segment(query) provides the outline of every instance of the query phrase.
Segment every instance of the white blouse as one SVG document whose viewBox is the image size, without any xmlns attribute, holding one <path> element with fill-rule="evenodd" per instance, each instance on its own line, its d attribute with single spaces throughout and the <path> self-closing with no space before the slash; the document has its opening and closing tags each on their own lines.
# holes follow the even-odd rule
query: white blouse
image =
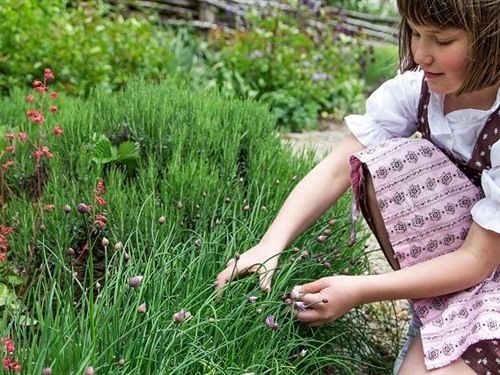
<svg viewBox="0 0 500 375">
<path fill-rule="evenodd" d="M 400 74 L 380 86 L 366 101 L 366 113 L 361 115 L 350 115 L 345 117 L 345 122 L 351 132 L 364 146 L 368 147 L 379 144 L 389 139 L 397 137 L 409 137 L 417 131 L 416 122 L 423 72 L 417 71 Z M 456 158 L 466 162 L 471 158 L 472 152 L 478 136 L 491 113 L 495 111 L 500 105 L 500 87 L 496 99 L 491 108 L 487 110 L 465 109 L 457 110 L 443 115 L 444 95 L 436 94 L 431 92 L 428 109 L 428 120 L 432 139 L 436 144 L 452 153 Z M 484 228 L 500 233 L 500 140 L 492 145 L 491 154 L 491 169 L 482 171 L 481 184 L 485 194 L 485 198 L 477 202 L 471 210 L 473 220 Z"/>
</svg>

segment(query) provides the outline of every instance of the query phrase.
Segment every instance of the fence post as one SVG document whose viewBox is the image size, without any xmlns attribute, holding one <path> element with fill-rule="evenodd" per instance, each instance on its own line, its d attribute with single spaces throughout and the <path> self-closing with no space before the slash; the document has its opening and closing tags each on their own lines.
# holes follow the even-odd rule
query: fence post
<svg viewBox="0 0 500 375">
<path fill-rule="evenodd" d="M 199 3 L 198 7 L 199 13 L 199 20 L 205 22 L 213 24 L 215 23 L 216 19 L 215 15 L 216 11 L 216 7 L 202 0 Z"/>
</svg>

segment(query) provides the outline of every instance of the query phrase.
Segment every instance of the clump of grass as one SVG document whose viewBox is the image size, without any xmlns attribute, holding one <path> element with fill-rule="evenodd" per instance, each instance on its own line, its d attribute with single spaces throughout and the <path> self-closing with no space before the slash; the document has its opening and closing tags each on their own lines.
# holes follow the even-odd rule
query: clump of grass
<svg viewBox="0 0 500 375">
<path fill-rule="evenodd" d="M 45 232 L 36 238 L 42 259 L 26 296 L 16 309 L 4 309 L 2 332 L 13 336 L 18 347 L 17 354 L 27 373 L 39 373 L 47 367 L 55 373 L 82 373 L 90 367 L 99 374 L 164 373 L 187 374 L 279 373 L 294 374 L 319 373 L 329 368 L 338 373 L 387 370 L 386 364 L 377 359 L 376 346 L 369 337 L 368 327 L 354 313 L 314 331 L 299 324 L 280 298 L 296 284 L 334 273 L 362 273 L 366 268 L 362 240 L 350 247 L 349 198 L 343 199 L 283 254 L 272 292 L 266 295 L 259 291 L 254 277 L 234 281 L 226 289 L 222 300 L 217 300 L 212 284 L 217 273 L 231 256 L 252 246 L 264 232 L 292 187 L 312 166 L 312 158 L 295 158 L 291 151 L 282 147 L 268 108 L 249 102 L 229 100 L 207 91 L 191 91 L 178 82 L 152 85 L 131 81 L 128 90 L 111 95 L 96 90 L 86 101 L 64 97 L 59 114 L 66 133 L 54 147 L 43 198 L 58 208 L 45 218 Z M 99 261 L 96 265 L 91 245 L 84 264 L 75 276 L 74 254 L 67 249 L 81 234 L 82 213 L 67 208 L 93 200 L 95 184 L 100 179 L 106 182 L 107 221 L 98 238 L 88 237 L 99 250 Z M 96 140 L 103 134 L 111 139 L 122 131 L 124 122 L 140 145 L 138 167 L 132 175 L 118 165 L 106 169 L 92 161 L 89 155 Z M 19 93 L 3 101 L 0 123 L 11 124 L 18 120 L 14 113 L 23 113 Z M 32 206 L 21 199 L 13 199 L 13 215 L 30 229 Z M 33 237 L 29 229 L 16 232 L 16 261 L 21 264 L 26 251 L 23 245 Z M 278 330 L 266 328 L 265 319 L 271 315 L 277 320 Z M 254 304 L 247 301 L 249 294 L 259 297 Z M 179 311 L 184 311 L 183 319 L 172 319 Z M 318 242 L 319 234 L 327 237 Z"/>
</svg>

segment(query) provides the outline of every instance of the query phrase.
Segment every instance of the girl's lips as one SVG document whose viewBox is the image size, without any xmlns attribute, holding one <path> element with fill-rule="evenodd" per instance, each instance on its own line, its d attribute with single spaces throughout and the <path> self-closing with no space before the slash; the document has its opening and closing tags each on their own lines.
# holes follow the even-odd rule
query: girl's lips
<svg viewBox="0 0 500 375">
<path fill-rule="evenodd" d="M 439 77 L 443 75 L 445 73 L 435 73 L 424 71 L 424 74 L 427 79 L 431 79 Z"/>
</svg>

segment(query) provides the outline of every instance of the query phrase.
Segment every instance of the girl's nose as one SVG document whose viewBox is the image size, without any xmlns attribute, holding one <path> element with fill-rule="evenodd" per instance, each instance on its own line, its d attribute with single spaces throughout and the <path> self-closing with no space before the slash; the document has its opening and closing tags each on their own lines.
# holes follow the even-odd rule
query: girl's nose
<svg viewBox="0 0 500 375">
<path fill-rule="evenodd" d="M 431 54 L 429 49 L 422 43 L 421 42 L 414 45 L 413 51 L 415 63 L 421 66 L 428 66 L 432 64 L 433 60 L 432 54 Z"/>
</svg>

